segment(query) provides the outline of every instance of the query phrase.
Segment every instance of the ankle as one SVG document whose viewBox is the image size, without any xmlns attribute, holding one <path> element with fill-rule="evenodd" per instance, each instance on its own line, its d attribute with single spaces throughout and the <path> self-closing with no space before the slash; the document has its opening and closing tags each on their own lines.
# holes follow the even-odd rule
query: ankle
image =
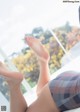
<svg viewBox="0 0 80 112">
<path fill-rule="evenodd" d="M 19 90 L 20 88 L 20 84 L 8 84 L 9 90 L 12 91 Z"/>
<path fill-rule="evenodd" d="M 40 66 L 47 66 L 49 62 L 48 60 L 46 61 L 44 61 L 40 60 L 39 63 Z"/>
</svg>

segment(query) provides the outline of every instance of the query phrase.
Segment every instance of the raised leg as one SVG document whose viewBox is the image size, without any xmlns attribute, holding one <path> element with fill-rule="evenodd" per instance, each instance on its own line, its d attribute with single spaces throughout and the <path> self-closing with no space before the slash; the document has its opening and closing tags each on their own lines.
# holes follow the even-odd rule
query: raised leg
<svg viewBox="0 0 80 112">
<path fill-rule="evenodd" d="M 29 38 L 30 39 L 26 38 L 26 41 L 30 47 L 31 47 L 38 57 L 40 65 L 40 74 L 38 82 L 37 91 L 37 92 L 39 95 L 39 97 L 28 107 L 24 98 L 20 89 L 20 85 L 22 80 L 23 80 L 23 75 L 20 73 L 16 72 L 12 72 L 10 71 L 6 68 L 5 67 L 1 62 L 0 65 L 0 74 L 4 76 L 6 79 L 8 83 L 10 90 L 10 112 L 54 112 L 52 111 L 56 112 L 60 112 L 59 111 L 56 106 L 51 96 L 51 94 L 47 83 L 49 82 L 50 78 L 48 65 L 49 59 L 49 55 L 45 48 L 42 45 L 38 40 L 39 39 L 36 39 L 31 37 Z"/>
<path fill-rule="evenodd" d="M 36 54 L 38 58 L 40 66 L 40 73 L 38 82 L 37 87 L 37 94 L 39 94 L 44 86 L 49 82 L 50 78 L 49 69 L 48 65 L 49 59 L 50 58 L 48 52 L 44 46 L 43 46 L 39 40 L 33 37 L 29 37 L 25 38 L 25 39 L 27 43 L 30 47 Z"/>
<path fill-rule="evenodd" d="M 33 103 L 28 109 L 26 112 L 38 112 L 36 111 L 41 112 L 59 112 L 58 108 L 56 106 L 54 101 L 53 100 L 50 92 L 48 82 L 50 81 L 49 66 L 48 68 L 49 57 L 50 59 L 48 52 L 44 46 L 43 46 L 39 40 L 33 37 L 28 37 L 26 38 L 25 38 L 27 43 L 30 47 L 36 54 L 38 58 L 40 66 L 40 73 L 38 82 L 37 87 L 37 93 L 38 97 L 36 101 L 34 102 Z"/>
<path fill-rule="evenodd" d="M 22 80 L 23 80 L 23 75 L 20 73 L 16 72 L 12 72 L 7 69 L 4 64 L 0 62 L 0 75 L 4 76 L 4 77 L 6 80 L 9 86 L 10 92 L 10 112 L 25 112 L 26 108 L 27 110 L 27 105 L 25 100 L 20 89 L 20 85 Z"/>
</svg>

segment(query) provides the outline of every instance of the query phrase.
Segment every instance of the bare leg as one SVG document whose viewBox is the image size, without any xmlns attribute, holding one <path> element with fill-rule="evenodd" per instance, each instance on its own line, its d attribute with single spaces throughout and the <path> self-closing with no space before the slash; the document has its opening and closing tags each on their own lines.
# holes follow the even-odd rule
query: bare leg
<svg viewBox="0 0 80 112">
<path fill-rule="evenodd" d="M 42 89 L 45 85 L 46 84 L 48 83 L 50 79 L 49 70 L 48 63 L 49 59 L 49 55 L 45 47 L 41 44 L 39 40 L 33 37 L 27 37 L 26 40 L 27 43 L 30 47 L 36 54 L 39 60 L 40 66 L 40 73 L 38 82 L 37 87 L 37 94 L 39 94 L 40 93 Z"/>
<path fill-rule="evenodd" d="M 40 73 L 38 82 L 37 87 L 37 91 L 38 99 L 30 106 L 26 112 L 38 112 L 36 111 L 41 112 L 54 112 L 52 111 L 56 112 L 59 112 L 58 108 L 56 106 L 54 101 L 51 96 L 50 90 L 49 89 L 49 85 L 47 84 L 50 80 L 50 77 L 48 64 L 50 57 L 45 47 L 41 44 L 39 40 L 33 37 L 26 37 L 25 39 L 27 43 L 30 47 L 36 54 L 39 60 L 40 68 Z"/>
<path fill-rule="evenodd" d="M 38 87 L 37 88 L 38 92 L 40 92 L 39 96 L 35 102 L 34 102 L 28 107 L 24 98 L 21 92 L 20 87 L 21 82 L 23 78 L 22 74 L 15 72 L 11 72 L 5 68 L 3 64 L 0 64 L 0 74 L 2 74 L 6 79 L 9 85 L 10 91 L 10 105 L 11 111 L 9 112 L 54 112 L 52 111 L 57 112 L 59 112 L 55 105 L 55 104 L 51 96 L 50 91 L 48 86 L 49 85 L 45 86 L 46 84 L 50 79 L 49 72 L 48 63 L 49 59 L 49 55 L 47 51 L 46 50 L 37 39 L 31 38 L 29 39 L 31 40 L 28 40 L 26 39 L 27 42 L 30 47 L 34 50 L 37 55 L 39 59 L 40 65 L 40 74 L 38 83 Z M 35 43 L 39 48 L 38 50 L 34 47 L 34 43 L 33 45 L 32 42 L 36 42 Z M 39 53 L 38 51 L 39 49 Z M 44 85 L 44 89 L 43 87 Z"/>
<path fill-rule="evenodd" d="M 21 92 L 20 87 L 21 82 L 23 79 L 23 75 L 17 72 L 12 72 L 7 69 L 4 65 L 4 63 L 3 65 L 0 61 L 0 74 L 5 77 L 5 78 L 8 83 L 10 91 L 10 112 L 25 112 L 26 108 L 27 110 L 27 105 L 25 100 Z"/>
</svg>

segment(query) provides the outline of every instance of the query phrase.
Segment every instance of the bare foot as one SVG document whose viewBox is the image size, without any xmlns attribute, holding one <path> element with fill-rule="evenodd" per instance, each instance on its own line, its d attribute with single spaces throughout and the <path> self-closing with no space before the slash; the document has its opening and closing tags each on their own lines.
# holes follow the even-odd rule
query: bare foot
<svg viewBox="0 0 80 112">
<path fill-rule="evenodd" d="M 45 47 L 43 46 L 39 40 L 39 39 L 32 37 L 26 37 L 25 40 L 29 46 L 36 54 L 39 59 L 39 61 L 45 61 L 43 62 L 48 61 L 49 61 L 49 54 Z"/>
<path fill-rule="evenodd" d="M 0 63 L 0 75 L 4 77 L 9 84 L 10 85 L 21 83 L 21 82 L 23 79 L 23 75 L 21 73 L 17 72 L 13 72 L 8 70 L 6 66 L 1 62 Z"/>
</svg>

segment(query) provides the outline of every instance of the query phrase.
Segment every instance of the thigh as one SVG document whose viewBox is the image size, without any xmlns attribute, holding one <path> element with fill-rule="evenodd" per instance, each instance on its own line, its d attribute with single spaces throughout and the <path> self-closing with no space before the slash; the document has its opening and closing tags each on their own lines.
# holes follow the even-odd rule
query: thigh
<svg viewBox="0 0 80 112">
<path fill-rule="evenodd" d="M 44 86 L 39 96 L 36 101 L 33 102 L 28 108 L 26 112 L 59 112 L 59 111 L 56 106 L 51 96 L 48 84 L 45 86 Z"/>
</svg>

